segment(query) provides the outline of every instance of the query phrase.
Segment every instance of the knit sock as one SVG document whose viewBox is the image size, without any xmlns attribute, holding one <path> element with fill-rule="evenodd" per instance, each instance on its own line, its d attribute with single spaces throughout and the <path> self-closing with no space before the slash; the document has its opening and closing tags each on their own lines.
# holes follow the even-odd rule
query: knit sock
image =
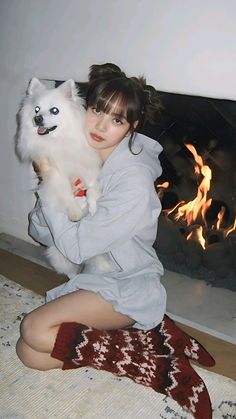
<svg viewBox="0 0 236 419">
<path fill-rule="evenodd" d="M 60 327 L 51 356 L 64 362 L 63 369 L 78 368 L 88 366 L 99 369 L 108 371 L 118 376 L 126 376 L 138 383 L 151 387 L 156 391 L 167 395 L 175 400 L 186 410 L 192 413 L 196 419 L 211 419 L 211 405 L 208 393 L 204 383 L 190 364 L 185 355 L 162 354 L 166 350 L 166 346 L 158 349 L 161 354 L 157 353 L 155 349 L 157 332 L 155 330 L 155 344 L 154 346 L 151 334 L 153 331 L 144 332 L 134 328 L 128 329 L 122 329 L 107 331 L 102 331 L 79 324 L 75 323 L 63 323 Z"/>
<path fill-rule="evenodd" d="M 198 341 L 194 338 L 183 331 L 176 325 L 174 321 L 170 319 L 166 314 L 163 320 L 152 332 L 156 332 L 157 346 L 161 340 L 165 354 L 169 351 L 169 353 L 175 356 L 179 356 L 184 355 L 189 358 L 199 363 L 204 366 L 215 366 L 215 361 L 212 357 Z"/>
</svg>

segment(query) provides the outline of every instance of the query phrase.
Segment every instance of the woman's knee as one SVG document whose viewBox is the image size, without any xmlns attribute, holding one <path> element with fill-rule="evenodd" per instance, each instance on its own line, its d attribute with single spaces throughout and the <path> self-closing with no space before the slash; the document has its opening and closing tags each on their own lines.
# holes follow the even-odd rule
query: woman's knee
<svg viewBox="0 0 236 419">
<path fill-rule="evenodd" d="M 33 352 L 31 348 L 26 344 L 22 338 L 20 338 L 17 343 L 16 346 L 16 353 L 21 362 L 27 367 L 32 369 L 36 369 L 40 370 L 42 369 L 37 366 L 37 354 Z"/>
<path fill-rule="evenodd" d="M 51 353 L 54 345 L 59 326 L 52 326 L 46 317 L 41 315 L 41 311 L 37 309 L 27 315 L 26 316 L 21 323 L 20 332 L 22 338 L 27 345 L 37 352 L 47 353 Z"/>
<path fill-rule="evenodd" d="M 47 370 L 62 368 L 63 364 L 63 362 L 53 358 L 47 353 L 41 353 L 34 350 L 26 344 L 22 338 L 19 338 L 19 339 L 16 345 L 16 353 L 21 362 L 27 367 L 33 369 L 35 369 L 41 371 L 49 371 Z"/>
<path fill-rule="evenodd" d="M 30 313 L 25 316 L 26 317 L 21 321 L 20 332 L 21 336 L 25 343 L 31 347 L 34 347 L 35 344 L 38 340 L 39 332 L 37 324 L 38 322 L 36 318 Z"/>
</svg>

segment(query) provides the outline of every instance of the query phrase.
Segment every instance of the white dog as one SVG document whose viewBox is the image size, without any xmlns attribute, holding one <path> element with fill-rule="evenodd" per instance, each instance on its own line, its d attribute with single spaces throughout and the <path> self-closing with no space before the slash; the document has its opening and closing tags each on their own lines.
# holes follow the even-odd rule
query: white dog
<svg viewBox="0 0 236 419">
<path fill-rule="evenodd" d="M 16 150 L 19 157 L 24 161 L 36 161 L 43 158 L 47 158 L 52 168 L 50 175 L 43 180 L 39 186 L 48 205 L 65 209 L 71 221 L 76 221 L 80 219 L 83 212 L 76 201 L 72 189 L 72 183 L 79 177 L 87 191 L 86 196 L 89 212 L 93 215 L 96 210 L 96 202 L 99 196 L 99 190 L 97 182 L 97 177 L 101 167 L 101 162 L 98 152 L 88 145 L 84 132 L 84 119 L 85 111 L 82 100 L 78 95 L 74 80 L 68 80 L 56 88 L 48 89 L 38 79 L 33 78 L 30 83 L 19 113 L 19 127 L 16 139 Z M 51 263 L 57 271 L 71 276 L 78 271 L 78 266 L 65 259 L 53 245 L 47 251 L 47 255 Z"/>
</svg>

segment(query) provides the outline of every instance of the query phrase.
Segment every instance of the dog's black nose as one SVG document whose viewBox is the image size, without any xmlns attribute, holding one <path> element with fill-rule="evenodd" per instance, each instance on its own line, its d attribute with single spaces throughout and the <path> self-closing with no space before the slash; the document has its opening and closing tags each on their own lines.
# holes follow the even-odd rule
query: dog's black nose
<svg viewBox="0 0 236 419">
<path fill-rule="evenodd" d="M 35 124 L 38 126 L 42 126 L 43 124 L 43 116 L 41 115 L 36 115 L 34 118 Z"/>
</svg>

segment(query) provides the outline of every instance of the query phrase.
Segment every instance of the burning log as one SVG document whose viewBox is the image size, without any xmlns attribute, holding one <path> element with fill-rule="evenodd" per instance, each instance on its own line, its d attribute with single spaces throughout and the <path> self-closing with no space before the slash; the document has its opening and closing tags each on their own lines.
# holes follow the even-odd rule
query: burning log
<svg viewBox="0 0 236 419">
<path fill-rule="evenodd" d="M 205 267 L 214 272 L 217 277 L 223 277 L 228 275 L 229 269 L 230 268 L 232 264 L 232 260 L 229 249 L 226 242 L 222 242 L 224 243 L 213 243 L 211 246 L 207 247 L 203 254 L 203 263 Z"/>
<path fill-rule="evenodd" d="M 236 232 L 234 233 L 232 233 L 226 237 L 225 241 L 228 246 L 229 252 L 231 256 L 232 264 L 233 269 L 236 274 L 236 271 L 236 236 Z"/>
<path fill-rule="evenodd" d="M 224 241 L 224 234 L 222 230 L 216 230 L 208 229 L 206 233 L 206 239 L 207 247 L 215 243 L 220 243 Z"/>
<path fill-rule="evenodd" d="M 186 241 L 183 247 L 183 249 L 185 257 L 185 262 L 187 266 L 191 269 L 195 270 L 201 267 L 202 263 L 203 251 L 203 249 L 199 242 L 198 242 L 194 240 L 190 240 Z"/>
<path fill-rule="evenodd" d="M 179 249 L 183 247 L 185 240 L 181 234 L 178 228 L 174 222 L 168 218 L 161 214 L 159 218 L 158 227 L 158 231 L 156 240 L 154 244 L 154 247 L 158 253 L 163 254 L 167 254 L 173 257 L 177 253 Z"/>
</svg>

